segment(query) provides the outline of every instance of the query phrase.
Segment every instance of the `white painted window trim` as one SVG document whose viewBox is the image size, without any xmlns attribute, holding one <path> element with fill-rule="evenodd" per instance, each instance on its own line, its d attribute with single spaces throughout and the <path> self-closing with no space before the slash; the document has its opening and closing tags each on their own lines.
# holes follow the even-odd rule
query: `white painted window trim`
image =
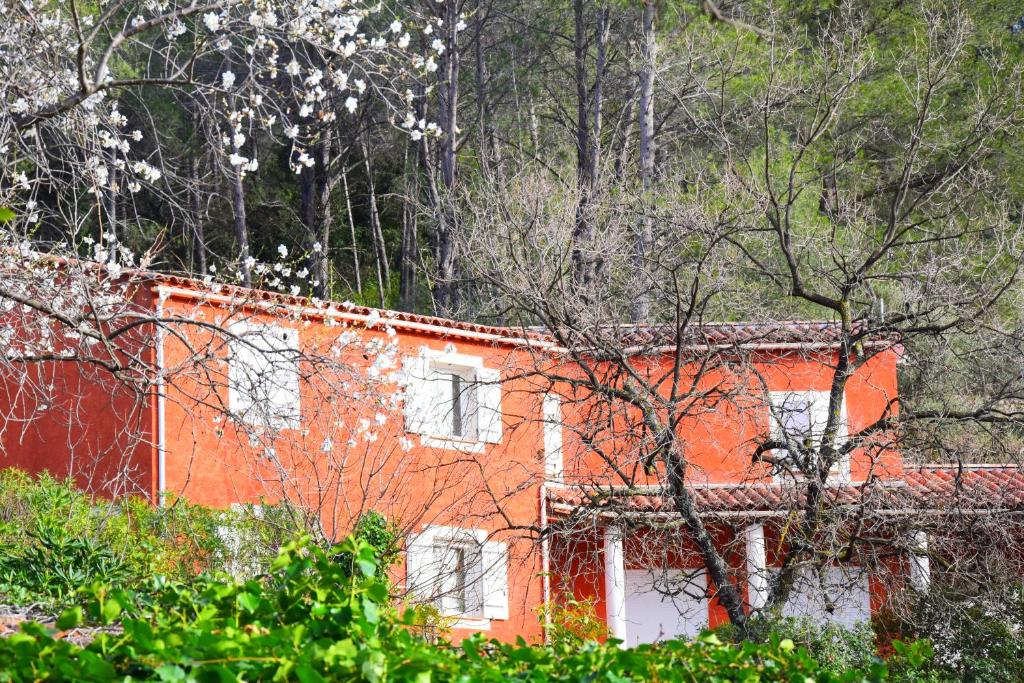
<svg viewBox="0 0 1024 683">
<path fill-rule="evenodd" d="M 451 350 L 439 351 L 424 346 L 419 349 L 419 356 L 406 358 L 404 365 L 406 374 L 405 385 L 406 392 L 415 392 L 418 383 L 426 380 L 430 373 L 439 367 L 454 372 L 472 375 L 470 388 L 474 393 L 472 398 L 475 414 L 475 438 L 460 438 L 442 434 L 429 433 L 431 418 L 427 414 L 431 406 L 428 397 L 419 397 L 407 394 L 405 400 L 405 429 L 407 433 L 420 434 L 420 446 L 453 450 L 465 453 L 484 453 L 487 444 L 502 442 L 502 388 L 499 370 L 485 367 L 482 357 L 460 353 Z"/>
<path fill-rule="evenodd" d="M 461 440 L 452 438 L 439 437 L 420 435 L 420 445 L 426 447 L 452 450 L 467 453 L 480 454 L 484 453 L 486 444 L 480 441 Z"/>
<path fill-rule="evenodd" d="M 506 543 L 488 540 L 489 533 L 483 529 L 435 525 L 428 525 L 419 533 L 411 536 L 406 547 L 406 587 L 412 594 L 422 588 L 411 585 L 413 573 L 423 568 L 414 565 L 412 558 L 429 550 L 432 555 L 434 547 L 443 543 L 475 545 L 478 551 L 475 555 L 479 564 L 475 569 L 475 580 L 479 582 L 480 613 L 459 614 L 455 613 L 444 613 L 445 617 L 457 619 L 451 625 L 456 628 L 490 630 L 492 620 L 508 620 L 509 614 L 508 547 Z M 488 583 L 497 579 L 504 583 L 500 588 L 499 604 L 495 606 L 493 597 L 488 594 Z M 439 577 L 427 575 L 427 581 L 437 581 Z M 499 558 L 493 565 L 489 563 L 489 558 Z"/>
<path fill-rule="evenodd" d="M 784 402 L 786 398 L 793 396 L 819 396 L 824 398 L 824 410 L 828 408 L 830 392 L 826 390 L 792 390 L 790 391 L 774 391 L 768 392 L 769 403 L 768 412 L 770 435 L 772 439 L 780 438 L 779 431 L 780 427 L 775 415 L 775 407 Z M 847 453 L 833 468 L 829 475 L 829 481 L 835 483 L 849 483 L 851 479 L 851 454 Z M 841 404 L 840 421 L 837 432 L 837 446 L 841 446 L 848 434 L 847 402 L 844 389 L 843 399 Z M 773 476 L 773 480 L 777 483 L 783 483 L 792 482 L 794 478 L 786 474 Z M 817 409 L 817 403 L 812 398 L 812 402 Z"/>
<path fill-rule="evenodd" d="M 557 394 L 547 393 L 542 396 L 542 419 L 545 471 L 545 478 L 549 481 L 562 482 L 564 477 L 564 436 L 563 431 L 564 421 L 561 398 Z"/>
<path fill-rule="evenodd" d="M 290 415 L 275 417 L 269 421 L 261 418 L 267 417 L 259 411 L 250 409 L 254 402 L 248 402 L 244 410 L 241 406 L 243 398 L 235 380 L 235 375 L 238 371 L 238 362 L 235 357 L 237 345 L 243 344 L 245 349 L 250 352 L 254 351 L 262 352 L 251 345 L 234 338 L 228 340 L 229 349 L 227 378 L 228 398 L 228 408 L 232 415 L 237 415 L 239 420 L 251 426 L 275 429 L 295 429 L 301 427 L 302 415 L 301 388 L 301 370 L 299 366 L 299 331 L 293 328 L 271 323 L 244 321 L 230 323 L 228 329 L 231 334 L 240 337 L 257 332 L 262 333 L 266 332 L 275 333 L 279 331 L 288 333 L 289 338 L 283 341 L 287 343 L 286 349 L 297 353 L 294 360 L 295 388 L 293 405 L 295 410 Z M 277 362 L 284 358 L 284 348 Z"/>
</svg>

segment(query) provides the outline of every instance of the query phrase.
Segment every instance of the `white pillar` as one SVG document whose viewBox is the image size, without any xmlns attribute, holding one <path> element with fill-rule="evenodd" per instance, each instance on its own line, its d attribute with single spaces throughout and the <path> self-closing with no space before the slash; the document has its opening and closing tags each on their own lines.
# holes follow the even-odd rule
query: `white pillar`
<svg viewBox="0 0 1024 683">
<path fill-rule="evenodd" d="M 604 552 L 605 598 L 608 631 L 611 637 L 625 642 L 627 638 L 626 609 L 626 589 L 623 546 L 623 535 L 621 527 L 609 526 L 604 529 Z"/>
<path fill-rule="evenodd" d="M 927 590 L 930 583 L 930 562 L 928 554 L 928 534 L 923 531 L 913 531 L 910 536 L 910 580 L 913 587 L 922 592 Z"/>
<path fill-rule="evenodd" d="M 763 524 L 751 524 L 746 527 L 744 531 L 746 543 L 746 567 L 748 579 L 748 604 L 752 610 L 760 610 L 766 604 L 768 596 L 768 575 L 765 534 Z"/>
</svg>

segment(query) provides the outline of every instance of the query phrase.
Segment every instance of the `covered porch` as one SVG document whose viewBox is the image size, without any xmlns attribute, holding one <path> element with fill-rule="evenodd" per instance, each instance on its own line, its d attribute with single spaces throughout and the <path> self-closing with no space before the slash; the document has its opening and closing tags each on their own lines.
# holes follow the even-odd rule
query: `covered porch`
<svg viewBox="0 0 1024 683">
<path fill-rule="evenodd" d="M 691 637 L 730 622 L 715 587 L 670 498 L 653 489 L 591 488 L 561 484 L 547 488 L 547 512 L 555 528 L 551 543 L 552 599 L 587 604 L 606 625 L 609 635 L 631 646 L 677 637 Z M 916 468 L 897 479 L 829 487 L 827 504 L 844 523 L 860 514 L 871 519 L 870 533 L 863 532 L 870 551 L 850 554 L 847 561 L 808 562 L 797 570 L 793 586 L 778 614 L 850 627 L 867 622 L 907 590 L 927 591 L 931 580 L 930 537 L 946 507 L 956 506 L 961 513 L 966 504 L 992 506 L 997 495 L 1002 508 L 1024 508 L 1024 479 L 1016 468 L 1011 472 L 980 469 L 956 479 L 947 468 Z M 788 523 L 800 508 L 802 488 L 771 483 L 695 487 L 692 492 L 727 563 L 733 583 L 741 590 L 746 614 L 758 614 L 768 601 L 770 580 L 779 567 Z"/>
</svg>

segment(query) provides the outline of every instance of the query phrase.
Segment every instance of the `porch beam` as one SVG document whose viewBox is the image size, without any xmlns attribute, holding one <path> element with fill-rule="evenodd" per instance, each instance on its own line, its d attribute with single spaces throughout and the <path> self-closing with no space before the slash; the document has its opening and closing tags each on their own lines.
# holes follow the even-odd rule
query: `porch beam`
<svg viewBox="0 0 1024 683">
<path fill-rule="evenodd" d="M 764 526 L 760 524 L 749 524 L 744 530 L 746 545 L 746 566 L 748 581 L 748 602 L 751 612 L 761 610 L 767 602 L 769 583 Z"/>
<path fill-rule="evenodd" d="M 621 527 L 611 525 L 604 528 L 604 548 L 605 600 L 608 630 L 610 637 L 626 642 L 627 637 L 626 606 L 626 587 L 623 546 L 623 531 Z"/>
</svg>

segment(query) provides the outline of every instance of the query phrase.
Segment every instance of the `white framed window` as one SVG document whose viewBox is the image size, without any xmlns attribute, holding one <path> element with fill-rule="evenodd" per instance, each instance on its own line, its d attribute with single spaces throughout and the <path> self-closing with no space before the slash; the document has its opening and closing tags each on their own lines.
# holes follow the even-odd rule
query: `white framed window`
<svg viewBox="0 0 1024 683">
<path fill-rule="evenodd" d="M 545 394 L 542 401 L 543 423 L 543 436 L 545 463 L 545 475 L 548 480 L 555 481 L 562 481 L 564 472 L 563 447 L 563 416 L 560 396 L 553 394 Z"/>
<path fill-rule="evenodd" d="M 300 377 L 298 331 L 280 326 L 245 322 L 232 324 L 229 329 L 233 336 L 229 343 L 228 376 L 229 409 L 234 416 L 247 424 L 277 428 L 296 427 L 300 420 Z"/>
<path fill-rule="evenodd" d="M 830 393 L 826 391 L 787 391 L 769 393 L 770 439 L 790 443 L 796 446 L 805 446 L 816 450 L 820 448 L 827 422 L 830 403 Z M 773 459 L 778 463 L 777 468 L 783 476 L 799 476 L 799 470 L 795 465 L 787 466 L 786 461 L 793 458 L 793 454 L 784 449 L 778 449 L 772 452 Z M 834 445 L 838 449 L 845 441 L 847 433 L 846 401 L 844 397 L 840 409 L 840 419 L 837 429 Z M 850 463 L 849 454 L 845 454 L 833 467 L 830 476 L 847 482 L 850 477 Z"/>
<path fill-rule="evenodd" d="M 507 565 L 507 544 L 487 539 L 487 532 L 477 529 L 465 529 L 456 527 L 428 526 L 424 531 L 409 538 L 406 545 L 407 587 L 416 601 L 434 604 L 444 615 L 458 618 L 457 626 L 476 628 L 487 628 L 491 619 L 507 620 L 509 609 Z"/>
<path fill-rule="evenodd" d="M 484 367 L 481 357 L 432 351 L 424 348 L 417 357 L 407 358 L 404 363 L 405 379 L 405 431 L 422 435 L 424 445 L 456 448 L 481 452 L 484 443 L 501 443 L 502 423 L 500 370 Z"/>
</svg>

